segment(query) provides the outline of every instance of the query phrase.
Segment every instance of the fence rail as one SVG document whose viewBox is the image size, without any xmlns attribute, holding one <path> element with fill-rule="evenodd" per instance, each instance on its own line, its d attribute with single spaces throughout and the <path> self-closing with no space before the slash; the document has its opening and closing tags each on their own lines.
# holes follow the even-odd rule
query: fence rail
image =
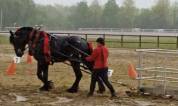
<svg viewBox="0 0 178 106">
<path fill-rule="evenodd" d="M 148 44 L 156 44 L 156 47 L 159 48 L 160 48 L 161 43 L 162 44 L 172 44 L 176 45 L 176 48 L 178 48 L 178 33 L 161 32 L 117 32 L 101 31 L 46 31 L 51 34 L 61 35 L 65 35 L 69 36 L 74 35 L 78 35 L 82 36 L 86 39 L 91 38 L 89 37 L 96 38 L 98 36 L 102 36 L 104 38 L 108 38 L 106 39 L 110 38 L 114 39 L 116 38 L 118 39 L 119 37 L 119 41 L 115 41 L 109 40 L 110 41 L 105 40 L 108 42 L 115 42 L 120 43 L 121 47 L 124 47 L 124 44 L 129 43 L 138 43 L 139 47 L 137 48 L 142 48 L 142 45 L 143 43 Z M 175 42 L 161 42 L 160 38 L 164 38 L 165 37 L 174 38 L 175 40 Z M 156 40 L 156 42 L 150 41 L 144 41 L 145 36 L 146 37 L 154 37 Z M 133 37 L 137 39 L 137 41 L 127 41 L 128 37 Z M 0 34 L 3 35 L 9 35 L 9 32 L 7 31 L 0 31 Z"/>
<path fill-rule="evenodd" d="M 134 28 L 80 28 L 77 30 L 82 31 L 103 31 L 118 32 L 165 32 L 174 33 L 178 33 L 178 29 L 148 29 Z"/>
</svg>

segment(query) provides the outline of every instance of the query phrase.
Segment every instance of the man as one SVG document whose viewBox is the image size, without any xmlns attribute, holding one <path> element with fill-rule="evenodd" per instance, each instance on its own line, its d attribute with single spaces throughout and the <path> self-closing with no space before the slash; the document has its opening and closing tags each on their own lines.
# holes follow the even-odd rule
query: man
<svg viewBox="0 0 178 106">
<path fill-rule="evenodd" d="M 115 91 L 113 87 L 109 81 L 108 80 L 108 73 L 107 75 L 108 71 L 108 50 L 105 46 L 105 42 L 103 38 L 99 38 L 95 41 L 97 42 L 97 46 L 94 50 L 90 56 L 86 57 L 86 60 L 92 62 L 90 61 L 94 61 L 94 67 L 91 78 L 90 90 L 87 96 L 88 96 L 88 97 L 93 95 L 97 79 L 97 78 L 101 78 L 105 84 L 109 89 L 111 93 L 111 97 L 116 97 Z"/>
</svg>

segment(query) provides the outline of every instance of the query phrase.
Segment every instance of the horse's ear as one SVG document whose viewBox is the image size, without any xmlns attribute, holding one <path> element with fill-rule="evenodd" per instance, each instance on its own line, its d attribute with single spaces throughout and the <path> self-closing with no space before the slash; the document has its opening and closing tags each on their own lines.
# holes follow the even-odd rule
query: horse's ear
<svg viewBox="0 0 178 106">
<path fill-rule="evenodd" d="M 35 27 L 34 28 L 39 31 L 41 30 L 42 26 L 40 25 L 41 26 L 35 25 Z"/>
<path fill-rule="evenodd" d="M 14 36 L 14 33 L 10 30 L 9 29 L 10 36 Z"/>
<path fill-rule="evenodd" d="M 10 32 L 10 36 L 9 40 L 12 45 L 14 38 L 14 31 L 13 33 L 10 29 L 9 34 Z"/>
<path fill-rule="evenodd" d="M 37 30 L 41 30 L 41 26 L 40 25 L 37 29 Z"/>
</svg>

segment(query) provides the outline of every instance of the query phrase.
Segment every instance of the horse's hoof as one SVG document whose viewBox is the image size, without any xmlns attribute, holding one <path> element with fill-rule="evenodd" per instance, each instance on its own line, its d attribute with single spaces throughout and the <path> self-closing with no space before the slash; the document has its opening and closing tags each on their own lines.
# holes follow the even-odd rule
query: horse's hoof
<svg viewBox="0 0 178 106">
<path fill-rule="evenodd" d="M 67 92 L 72 93 L 77 93 L 78 91 L 78 89 L 67 89 Z"/>
</svg>

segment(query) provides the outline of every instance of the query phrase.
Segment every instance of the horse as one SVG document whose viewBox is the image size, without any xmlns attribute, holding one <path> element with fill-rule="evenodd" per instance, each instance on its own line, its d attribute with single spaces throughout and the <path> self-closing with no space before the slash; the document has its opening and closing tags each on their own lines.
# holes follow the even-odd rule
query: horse
<svg viewBox="0 0 178 106">
<path fill-rule="evenodd" d="M 88 62 L 85 60 L 86 54 L 91 54 L 92 50 L 88 42 L 84 39 L 80 37 L 76 36 L 63 36 L 53 35 L 48 33 L 44 31 L 39 30 L 32 27 L 21 27 L 14 32 L 10 30 L 10 35 L 9 39 L 11 44 L 13 45 L 16 56 L 21 57 L 23 56 L 26 49 L 28 48 L 28 51 L 30 55 L 34 57 L 37 62 L 37 75 L 38 79 L 42 81 L 43 85 L 39 89 L 42 91 L 48 91 L 53 88 L 52 83 L 53 82 L 48 80 L 48 69 L 50 64 L 53 64 L 58 62 L 62 62 L 69 61 L 72 67 L 76 77 L 74 82 L 71 87 L 66 90 L 71 93 L 75 93 L 78 92 L 79 86 L 80 81 L 82 77 L 81 66 L 82 63 L 84 65 L 89 69 L 91 73 L 93 68 L 93 64 L 92 62 Z M 101 79 L 97 80 L 99 88 L 98 92 L 102 93 L 106 90 Z"/>
</svg>

